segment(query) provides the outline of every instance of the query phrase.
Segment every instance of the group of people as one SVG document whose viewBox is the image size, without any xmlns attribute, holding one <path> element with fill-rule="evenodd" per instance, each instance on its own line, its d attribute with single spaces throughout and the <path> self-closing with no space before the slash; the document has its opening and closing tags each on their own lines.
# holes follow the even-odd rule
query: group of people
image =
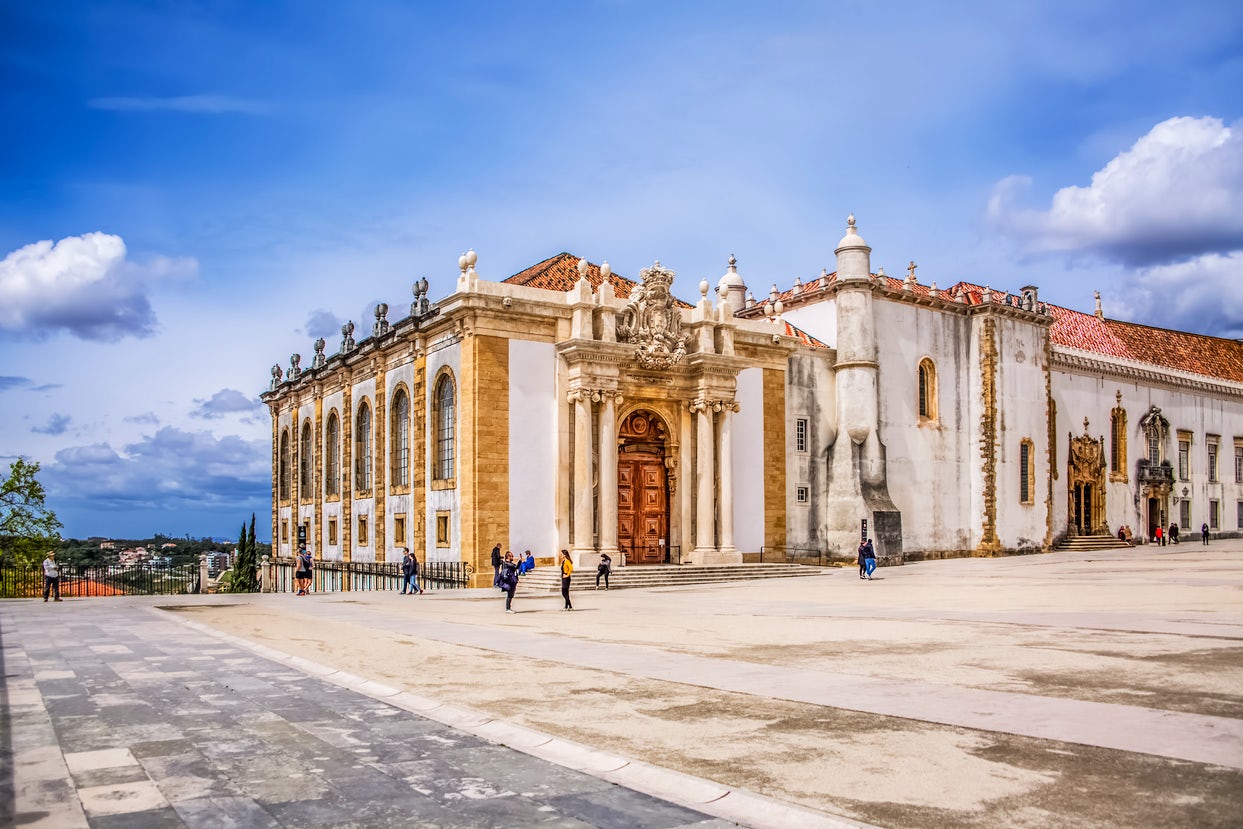
<svg viewBox="0 0 1243 829">
<path fill-rule="evenodd" d="M 874 546 L 872 539 L 868 538 L 858 546 L 858 557 L 859 575 L 860 579 L 866 579 L 871 580 L 876 567 L 876 558 Z"/>
<path fill-rule="evenodd" d="M 512 552 L 508 551 L 501 553 L 501 546 L 498 542 L 492 550 L 491 560 L 494 571 L 494 586 L 505 593 L 505 613 L 514 613 L 512 602 L 520 577 L 535 569 L 535 561 L 531 551 L 527 550 L 521 558 L 516 558 Z M 562 593 L 565 611 L 573 611 L 569 595 L 571 576 L 573 572 L 573 564 L 568 550 L 563 549 L 560 554 L 559 562 L 562 578 Z"/>
<path fill-rule="evenodd" d="M 421 594 L 425 592 L 419 585 L 419 564 L 417 558 L 411 552 L 408 547 L 403 547 L 403 558 L 401 566 L 403 581 L 401 593 L 409 595 Z"/>
<path fill-rule="evenodd" d="M 1151 541 L 1160 546 L 1180 543 L 1180 528 L 1176 522 L 1171 522 L 1167 531 L 1160 524 L 1154 528 Z M 1132 533 L 1129 526 L 1124 526 L 1119 529 L 1118 538 L 1132 544 Z M 1209 525 L 1205 521 L 1201 528 L 1202 545 L 1208 545 L 1210 533 Z"/>
</svg>

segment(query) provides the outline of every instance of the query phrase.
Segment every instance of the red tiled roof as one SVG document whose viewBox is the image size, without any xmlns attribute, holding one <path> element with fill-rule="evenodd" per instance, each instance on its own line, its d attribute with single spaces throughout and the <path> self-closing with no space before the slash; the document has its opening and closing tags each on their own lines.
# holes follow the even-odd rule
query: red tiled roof
<svg viewBox="0 0 1243 829">
<path fill-rule="evenodd" d="M 828 348 L 828 345 L 799 328 L 782 319 L 781 323 L 784 327 L 784 335 L 798 339 L 803 344 L 815 348 Z"/>
<path fill-rule="evenodd" d="M 580 258 L 567 252 L 562 252 L 530 267 L 504 280 L 505 283 L 534 287 L 563 292 L 569 291 L 579 280 L 577 265 Z M 613 272 L 608 279 L 617 298 L 627 299 L 638 283 Z M 599 266 L 589 262 L 586 277 L 594 293 L 602 283 L 603 277 Z M 683 308 L 691 308 L 690 304 L 674 298 L 675 304 Z"/>
</svg>

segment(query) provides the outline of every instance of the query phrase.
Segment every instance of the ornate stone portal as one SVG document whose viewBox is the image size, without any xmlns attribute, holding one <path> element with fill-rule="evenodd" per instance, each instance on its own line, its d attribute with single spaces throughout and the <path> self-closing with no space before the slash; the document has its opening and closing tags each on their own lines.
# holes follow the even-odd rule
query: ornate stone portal
<svg viewBox="0 0 1243 829">
<path fill-rule="evenodd" d="M 1068 530 L 1073 535 L 1087 535 L 1110 534 L 1105 518 L 1104 500 L 1106 463 L 1103 437 L 1094 439 L 1089 433 L 1089 419 L 1084 417 L 1084 434 L 1077 437 L 1071 434 L 1068 462 Z"/>
</svg>

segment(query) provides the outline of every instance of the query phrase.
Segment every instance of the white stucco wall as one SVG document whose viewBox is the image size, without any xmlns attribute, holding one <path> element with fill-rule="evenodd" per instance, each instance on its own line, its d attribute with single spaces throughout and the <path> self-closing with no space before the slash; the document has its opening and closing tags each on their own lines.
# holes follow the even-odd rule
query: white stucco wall
<svg viewBox="0 0 1243 829">
<path fill-rule="evenodd" d="M 1146 503 L 1136 500 L 1142 490 L 1137 481 L 1137 462 L 1147 454 L 1147 440 L 1138 422 L 1156 405 L 1169 423 L 1169 433 L 1162 456 L 1170 461 L 1174 474 L 1174 493 L 1161 504 L 1165 527 L 1180 519 L 1182 491 L 1186 487 L 1190 504 L 1189 526 L 1181 529 L 1198 534 L 1201 524 L 1209 522 L 1210 501 L 1219 502 L 1220 532 L 1239 533 L 1238 505 L 1243 499 L 1243 484 L 1235 481 L 1234 448 L 1236 438 L 1243 439 L 1243 386 L 1234 394 L 1213 393 L 1161 381 L 1162 376 L 1183 381 L 1194 376 L 1147 369 L 1145 378 L 1111 376 L 1104 373 L 1060 369 L 1053 374 L 1053 395 L 1057 405 L 1056 458 L 1059 480 L 1054 482 L 1053 518 L 1054 534 L 1065 532 L 1070 512 L 1066 472 L 1070 438 L 1084 433 L 1083 418 L 1089 418 L 1089 435 L 1105 438 L 1106 474 L 1106 520 L 1112 533 L 1124 524 L 1130 525 L 1137 539 L 1147 531 Z M 1121 405 L 1127 412 L 1126 481 L 1109 482 L 1108 465 L 1111 449 L 1111 412 L 1117 404 L 1117 392 L 1122 394 Z M 1190 469 L 1186 480 L 1179 478 L 1178 432 L 1191 432 Z M 1217 482 L 1208 481 L 1208 435 L 1219 436 Z M 1228 389 L 1237 385 L 1213 381 Z"/>
<path fill-rule="evenodd" d="M 741 409 L 733 417 L 732 432 L 734 483 L 734 538 L 736 548 L 742 552 L 758 552 L 763 544 L 764 536 L 763 421 L 762 369 L 750 368 L 738 373 L 736 395 Z"/>
<path fill-rule="evenodd" d="M 530 548 L 536 556 L 555 556 L 557 542 L 555 521 L 556 447 L 556 357 L 554 344 L 519 340 L 509 340 L 509 507 L 510 521 L 509 548 L 518 553 Z"/>
<path fill-rule="evenodd" d="M 783 319 L 810 334 L 831 348 L 837 348 L 837 299 L 828 300 L 799 306 L 783 313 Z"/>
</svg>

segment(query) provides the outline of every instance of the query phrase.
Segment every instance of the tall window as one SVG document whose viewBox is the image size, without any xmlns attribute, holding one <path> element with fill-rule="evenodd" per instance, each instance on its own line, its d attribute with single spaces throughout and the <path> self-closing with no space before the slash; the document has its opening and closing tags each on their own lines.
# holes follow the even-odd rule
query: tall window
<svg viewBox="0 0 1243 829">
<path fill-rule="evenodd" d="M 326 429 L 325 468 L 325 490 L 327 495 L 332 496 L 339 495 L 341 482 L 340 473 L 340 423 L 336 412 L 332 411 L 329 416 Z"/>
<path fill-rule="evenodd" d="M 1236 506 L 1237 514 L 1236 520 L 1237 528 L 1243 529 L 1243 500 L 1238 501 Z"/>
<path fill-rule="evenodd" d="M 359 408 L 356 420 L 355 449 L 355 488 L 359 491 L 367 491 L 371 490 L 372 472 L 372 452 L 371 411 L 369 405 L 364 401 Z"/>
<path fill-rule="evenodd" d="M 288 501 L 290 496 L 291 478 L 291 471 L 290 442 L 289 432 L 286 430 L 281 432 L 279 450 L 278 491 L 278 497 L 280 501 Z"/>
<path fill-rule="evenodd" d="M 410 413 L 409 398 L 403 389 L 399 389 L 393 397 L 391 424 L 393 433 L 391 438 L 392 460 L 391 483 L 396 486 L 408 486 L 410 477 L 409 468 L 410 434 L 409 429 Z"/>
<path fill-rule="evenodd" d="M 1035 485 L 1034 462 L 1034 443 L 1028 439 L 1024 439 L 1020 446 L 1020 499 L 1023 504 L 1030 504 L 1034 502 Z"/>
<path fill-rule="evenodd" d="M 1154 465 L 1160 463 L 1160 445 L 1161 437 L 1159 431 L 1155 429 L 1148 430 L 1148 460 Z"/>
<path fill-rule="evenodd" d="M 1191 505 L 1189 500 L 1183 499 L 1179 504 L 1180 510 L 1179 525 L 1181 529 L 1186 530 L 1190 529 L 1191 524 L 1190 517 L 1190 507 Z"/>
<path fill-rule="evenodd" d="M 1184 481 L 1189 479 L 1190 437 L 1180 433 L 1178 441 L 1178 471 L 1179 479 Z"/>
<path fill-rule="evenodd" d="M 449 480 L 455 478 L 455 425 L 456 421 L 455 402 L 455 391 L 452 379 L 447 374 L 441 376 L 436 387 L 435 397 L 436 407 L 436 443 L 435 478 L 439 480 Z"/>
<path fill-rule="evenodd" d="M 796 418 L 795 425 L 796 452 L 807 452 L 807 434 L 808 420 L 805 418 Z"/>
<path fill-rule="evenodd" d="M 1209 523 L 1210 529 L 1220 529 L 1220 502 L 1216 500 L 1210 500 L 1209 505 Z"/>
<path fill-rule="evenodd" d="M 1120 405 L 1111 411 L 1111 438 L 1110 471 L 1115 479 L 1125 479 L 1127 460 L 1127 418 L 1126 411 Z"/>
<path fill-rule="evenodd" d="M 303 423 L 300 445 L 299 464 L 299 490 L 300 498 L 307 499 L 312 497 L 313 458 L 312 454 L 313 438 L 311 424 L 308 420 Z"/>
<path fill-rule="evenodd" d="M 1235 483 L 1243 483 L 1243 443 L 1236 437 L 1234 449 L 1234 457 Z"/>
<path fill-rule="evenodd" d="M 925 358 L 919 363 L 918 372 L 918 415 L 921 420 L 935 420 L 937 416 L 937 396 L 935 367 L 930 359 Z"/>
<path fill-rule="evenodd" d="M 1210 436 L 1207 441 L 1208 478 L 1209 482 L 1218 482 L 1218 462 L 1219 440 L 1216 436 Z"/>
</svg>

